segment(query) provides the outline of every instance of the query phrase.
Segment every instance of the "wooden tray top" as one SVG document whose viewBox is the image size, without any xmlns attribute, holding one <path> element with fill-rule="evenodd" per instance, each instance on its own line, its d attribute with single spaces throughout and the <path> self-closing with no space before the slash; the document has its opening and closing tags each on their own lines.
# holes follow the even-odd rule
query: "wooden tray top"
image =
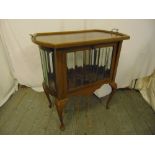
<svg viewBox="0 0 155 155">
<path fill-rule="evenodd" d="M 128 35 L 116 32 L 101 30 L 84 30 L 80 31 L 72 31 L 56 32 L 38 33 L 32 35 L 32 41 L 38 45 L 40 46 L 52 48 L 64 48 L 78 46 L 90 45 L 94 45 L 102 43 L 114 42 L 128 39 L 130 38 Z"/>
</svg>

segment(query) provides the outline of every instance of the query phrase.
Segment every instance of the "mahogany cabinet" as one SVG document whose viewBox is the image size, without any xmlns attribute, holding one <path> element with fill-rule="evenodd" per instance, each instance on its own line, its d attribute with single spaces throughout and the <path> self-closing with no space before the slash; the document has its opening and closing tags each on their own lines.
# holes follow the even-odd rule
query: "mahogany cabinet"
<svg viewBox="0 0 155 155">
<path fill-rule="evenodd" d="M 60 129 L 64 129 L 63 115 L 63 110 L 66 104 L 68 98 L 73 95 L 88 95 L 92 93 L 102 85 L 105 84 L 109 84 L 112 89 L 111 93 L 106 104 L 106 108 L 108 108 L 109 103 L 114 91 L 117 87 L 117 84 L 115 83 L 115 79 L 119 57 L 123 40 L 129 39 L 129 36 L 121 33 L 111 31 L 99 30 L 85 30 L 81 31 L 71 31 L 59 32 L 37 33 L 32 35 L 32 41 L 39 46 L 44 80 L 43 85 L 44 91 L 48 99 L 50 108 L 52 104 L 49 94 L 55 97 L 55 103 L 60 121 Z"/>
</svg>

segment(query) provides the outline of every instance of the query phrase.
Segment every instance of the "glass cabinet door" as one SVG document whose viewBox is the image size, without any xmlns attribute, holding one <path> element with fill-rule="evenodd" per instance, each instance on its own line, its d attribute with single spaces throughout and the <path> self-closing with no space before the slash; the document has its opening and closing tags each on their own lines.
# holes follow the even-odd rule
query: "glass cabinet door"
<svg viewBox="0 0 155 155">
<path fill-rule="evenodd" d="M 79 87 L 84 86 L 88 84 L 93 83 L 99 80 L 103 80 L 110 79 L 111 73 L 111 69 L 112 59 L 114 51 L 114 46 L 112 45 L 108 45 L 110 46 L 102 47 L 104 46 L 98 47 L 96 45 L 96 47 L 84 50 L 80 50 L 70 51 L 66 53 L 67 65 L 67 77 L 68 89 L 70 90 Z"/>
<path fill-rule="evenodd" d="M 54 63 L 54 51 L 51 49 L 45 48 L 41 48 L 40 46 L 40 52 L 42 67 L 44 81 L 47 86 L 52 89 L 55 90 L 55 78 Z"/>
</svg>

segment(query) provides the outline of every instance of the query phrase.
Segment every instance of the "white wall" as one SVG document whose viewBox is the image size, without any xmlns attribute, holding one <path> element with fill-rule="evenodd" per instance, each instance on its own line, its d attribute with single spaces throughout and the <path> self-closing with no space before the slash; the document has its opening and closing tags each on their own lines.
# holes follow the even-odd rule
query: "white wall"
<svg viewBox="0 0 155 155">
<path fill-rule="evenodd" d="M 37 46 L 31 42 L 29 34 L 38 32 L 57 31 L 71 30 L 88 29 L 103 29 L 110 30 L 113 28 L 118 28 L 120 32 L 125 33 L 131 36 L 131 39 L 123 42 L 123 44 L 119 62 L 117 75 L 116 80 L 118 84 L 118 87 L 123 87 L 128 86 L 131 80 L 135 78 L 141 77 L 149 74 L 152 72 L 155 65 L 155 62 L 153 62 L 153 57 L 155 57 L 154 37 L 155 33 L 155 20 L 86 20 L 83 19 L 79 20 L 1 20 L 1 28 L 3 36 L 3 40 L 5 41 L 8 48 L 9 54 L 10 52 L 11 61 L 14 71 L 14 75 L 18 80 L 22 84 L 36 88 L 40 88 L 43 79 L 42 74 L 40 59 L 39 51 Z"/>
<path fill-rule="evenodd" d="M 143 77 L 152 73 L 155 68 L 155 60 L 154 62 L 155 54 L 155 46 L 154 42 L 155 28 L 155 20 L 88 20 L 87 19 L 86 24 L 87 29 L 91 28 L 112 30 L 110 29 L 114 28 L 118 28 L 120 32 L 130 35 L 130 40 L 127 40 L 123 42 L 120 58 L 118 68 L 116 79 L 117 82 L 119 87 L 123 87 L 128 86 L 131 80 L 136 78 Z"/>
<path fill-rule="evenodd" d="M 10 69 L 7 59 L 4 47 L 2 44 L 1 39 L 0 40 L 0 106 L 2 106 L 13 92 L 14 92 L 16 83 L 14 77 L 13 77 L 11 72 Z"/>
<path fill-rule="evenodd" d="M 63 31 L 67 29 L 72 30 L 80 29 L 84 29 L 84 20 L 1 20 L 1 26 L 3 39 L 6 43 L 10 55 L 12 66 L 13 64 L 14 76 L 18 79 L 19 83 L 20 83 L 27 86 L 32 87 L 37 90 L 40 90 L 42 81 L 43 80 L 41 67 L 40 56 L 38 48 L 33 42 L 32 44 L 31 38 L 29 34 L 37 33 L 38 32 L 59 31 Z"/>
</svg>

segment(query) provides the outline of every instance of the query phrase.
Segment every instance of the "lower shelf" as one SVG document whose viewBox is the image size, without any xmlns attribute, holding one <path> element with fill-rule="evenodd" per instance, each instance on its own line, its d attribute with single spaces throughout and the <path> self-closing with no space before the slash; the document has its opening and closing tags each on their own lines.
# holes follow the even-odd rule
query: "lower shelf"
<svg viewBox="0 0 155 155">
<path fill-rule="evenodd" d="M 110 69 L 106 69 L 105 67 L 92 66 L 88 65 L 90 66 L 80 67 L 75 67 L 75 69 L 67 69 L 67 80 L 68 90 L 76 89 L 77 88 L 91 84 L 101 80 L 110 79 Z M 48 83 L 45 82 L 48 87 L 53 90 L 56 91 L 55 82 L 55 77 L 53 73 L 52 74 L 48 74 Z"/>
<path fill-rule="evenodd" d="M 68 69 L 67 77 L 69 78 L 67 80 L 68 84 L 68 88 L 70 89 L 86 85 L 92 83 L 93 83 L 99 80 L 103 80 L 109 78 L 110 76 L 110 69 L 105 69 L 105 67 L 89 66 L 84 67 L 86 68 L 82 67 L 77 67 L 74 69 Z"/>
</svg>

